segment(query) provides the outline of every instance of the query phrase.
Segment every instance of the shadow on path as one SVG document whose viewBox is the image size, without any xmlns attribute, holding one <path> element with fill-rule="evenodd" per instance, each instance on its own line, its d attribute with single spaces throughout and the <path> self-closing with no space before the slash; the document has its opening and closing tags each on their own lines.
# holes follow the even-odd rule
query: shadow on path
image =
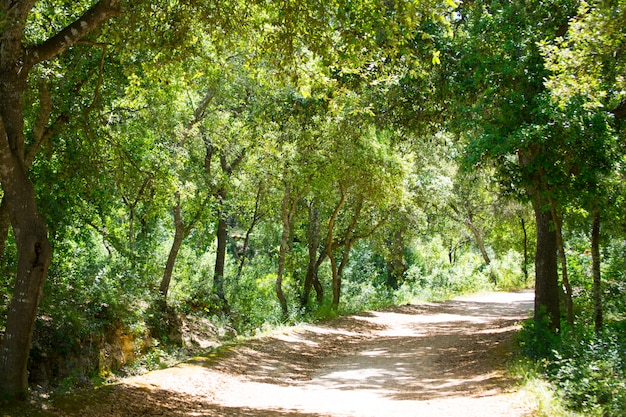
<svg viewBox="0 0 626 417">
<path fill-rule="evenodd" d="M 275 417 L 362 416 L 437 415 L 482 416 L 490 414 L 518 416 L 522 413 L 502 414 L 496 400 L 514 384 L 503 371 L 520 321 L 526 318 L 532 307 L 532 294 L 522 293 L 473 299 L 405 306 L 339 318 L 317 325 L 306 325 L 249 341 L 227 351 L 219 358 L 196 358 L 176 367 L 133 378 L 121 384 L 74 396 L 58 398 L 49 412 L 38 415 L 71 416 L 226 416 Z M 446 411 L 445 404 L 455 403 L 456 412 Z M 490 404 L 473 403 L 487 398 L 495 399 Z M 463 407 L 476 407 L 475 413 Z M 512 408 L 505 404 L 503 410 Z"/>
</svg>

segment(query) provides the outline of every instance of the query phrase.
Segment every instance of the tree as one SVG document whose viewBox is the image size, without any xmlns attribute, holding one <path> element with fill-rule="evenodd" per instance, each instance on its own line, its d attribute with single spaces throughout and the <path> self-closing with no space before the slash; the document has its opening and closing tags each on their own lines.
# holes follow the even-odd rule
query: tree
<svg viewBox="0 0 626 417">
<path fill-rule="evenodd" d="M 591 221 L 591 243 L 593 282 L 594 318 L 596 331 L 600 331 L 603 325 L 600 262 L 600 221 L 611 209 L 607 197 L 612 193 L 609 178 L 616 175 L 615 167 L 623 150 L 618 148 L 615 135 L 623 132 L 622 121 L 626 115 L 626 100 L 621 81 L 626 74 L 626 59 L 623 52 L 625 45 L 623 30 L 626 19 L 625 5 L 623 1 L 596 1 L 590 3 L 582 2 L 575 17 L 570 22 L 565 36 L 541 43 L 547 66 L 552 72 L 546 83 L 554 105 L 571 119 L 578 122 L 577 136 L 585 138 L 585 143 L 568 153 L 580 157 L 572 163 L 577 165 L 578 204 L 588 211 Z M 581 148 L 585 150 L 580 155 L 575 152 Z M 590 124 L 590 119 L 603 121 Z M 584 118 L 584 124 L 579 121 L 581 113 Z"/>
<path fill-rule="evenodd" d="M 537 227 L 537 242 L 535 258 L 535 318 L 541 322 L 546 317 L 550 327 L 556 331 L 560 326 L 559 290 L 556 252 L 558 247 L 551 207 L 558 202 L 557 195 L 551 193 L 564 177 L 558 154 L 552 152 L 552 146 L 560 140 L 559 132 L 549 130 L 554 122 L 543 81 L 549 74 L 538 46 L 538 40 L 553 39 L 566 32 L 569 19 L 575 14 L 576 2 L 566 0 L 532 5 L 519 2 L 503 3 L 494 1 L 472 2 L 459 7 L 455 24 L 457 31 L 454 40 L 446 47 L 448 52 L 442 55 L 442 69 L 446 77 L 447 90 L 455 99 L 450 108 L 457 110 L 451 116 L 455 121 L 449 126 L 467 138 L 466 159 L 470 166 L 478 167 L 488 161 L 495 162 L 501 181 L 513 192 L 532 203 Z"/>
<path fill-rule="evenodd" d="M 23 97 L 27 86 L 26 82 L 31 71 L 35 66 L 60 54 L 108 20 L 121 12 L 121 2 L 117 0 L 103 0 L 96 3 L 81 16 L 54 35 L 34 45 L 28 45 L 25 30 L 27 21 L 34 6 L 33 1 L 4 2 L 0 10 L 0 15 L 3 19 L 0 34 L 0 94 L 3 98 L 0 107 L 0 178 L 18 248 L 18 270 L 0 355 L 0 391 L 5 395 L 23 397 L 27 389 L 27 363 L 34 322 L 51 257 L 51 248 L 48 239 L 45 221 L 38 211 L 34 188 L 29 179 L 25 160 L 26 148 L 24 132 Z"/>
<path fill-rule="evenodd" d="M 391 144 L 392 133 L 376 129 L 368 115 L 343 114 L 332 133 L 336 138 L 332 147 L 332 155 L 327 171 L 327 176 L 334 184 L 334 206 L 328 222 L 325 250 L 331 264 L 333 294 L 331 306 L 334 310 L 338 310 L 341 294 L 343 272 L 348 263 L 352 247 L 358 240 L 370 237 L 387 221 L 390 212 L 399 209 L 404 204 L 403 185 L 406 173 L 403 162 Z"/>
<path fill-rule="evenodd" d="M 189 220 L 185 221 L 182 211 L 180 191 L 176 191 L 174 204 L 172 210 L 174 222 L 175 230 L 174 238 L 172 244 L 159 288 L 159 290 L 163 298 L 163 302 L 166 303 L 169 288 L 177 257 L 180 249 L 184 240 L 190 233 L 199 219 L 204 209 L 204 204 L 198 209 L 193 217 Z"/>
<path fill-rule="evenodd" d="M 479 249 L 486 266 L 491 265 L 491 259 L 487 251 L 482 230 L 479 230 L 478 222 L 484 214 L 487 208 L 494 205 L 493 196 L 496 193 L 488 189 L 487 182 L 479 173 L 457 172 L 454 181 L 454 196 L 452 201 L 448 204 L 452 212 L 451 215 L 455 221 L 465 225 L 468 229 L 473 237 L 475 242 Z M 494 284 L 497 284 L 495 275 L 491 276 Z"/>
</svg>

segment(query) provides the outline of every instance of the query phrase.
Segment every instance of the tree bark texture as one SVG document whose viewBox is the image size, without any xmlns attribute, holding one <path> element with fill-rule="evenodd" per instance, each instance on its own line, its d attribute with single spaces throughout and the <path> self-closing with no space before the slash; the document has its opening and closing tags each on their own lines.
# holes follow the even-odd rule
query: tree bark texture
<svg viewBox="0 0 626 417">
<path fill-rule="evenodd" d="M 568 274 L 567 259 L 562 231 L 562 219 L 558 214 L 552 201 L 550 201 L 552 219 L 554 224 L 557 241 L 557 248 L 561 264 L 561 276 L 563 285 L 565 289 L 565 294 L 567 321 L 570 327 L 573 327 L 574 323 L 573 300 L 573 293 Z"/>
<path fill-rule="evenodd" d="M 603 317 L 602 294 L 601 268 L 600 247 L 600 236 L 601 212 L 599 208 L 595 208 L 592 213 L 591 249 L 592 261 L 593 289 L 594 313 L 594 327 L 597 334 L 603 330 Z"/>
<path fill-rule="evenodd" d="M 558 280 L 557 263 L 557 237 L 552 222 L 551 212 L 543 210 L 545 206 L 542 200 L 536 197 L 533 202 L 533 206 L 535 214 L 537 234 L 537 240 L 535 260 L 535 300 L 534 315 L 535 321 L 539 322 L 546 319 L 551 330 L 556 331 L 560 328 L 560 315 L 559 296 L 560 292 Z"/>
<path fill-rule="evenodd" d="M 16 241 L 18 253 L 18 270 L 12 297 L 9 307 L 3 344 L 0 353 L 0 391 L 8 396 L 21 398 L 25 397 L 28 386 L 27 364 L 34 324 L 52 254 L 51 247 L 48 240 L 46 224 L 37 209 L 34 189 L 28 178 L 21 159 L 8 145 L 6 134 L 0 140 L 0 177 Z M 1 123 L 0 132 L 5 131 Z"/>
<path fill-rule="evenodd" d="M 304 308 L 308 304 L 310 293 L 317 275 L 317 271 L 316 262 L 318 257 L 319 235 L 319 209 L 312 202 L 309 208 L 309 219 L 307 233 L 308 255 L 308 263 L 307 270 L 304 282 L 303 291 L 301 299 L 301 304 Z"/>
<path fill-rule="evenodd" d="M 10 227 L 10 219 L 8 206 L 6 198 L 2 198 L 2 200 L 0 203 L 0 260 L 3 258 L 5 250 Z"/>
<path fill-rule="evenodd" d="M 226 213 L 224 209 L 224 204 L 226 197 L 226 191 L 224 187 L 218 191 L 218 203 L 219 207 L 218 212 L 218 220 L 216 236 L 217 238 L 216 261 L 215 262 L 213 284 L 213 291 L 217 296 L 222 304 L 223 311 L 226 311 L 228 305 L 224 290 L 225 272 L 226 250 L 228 231 L 228 227 L 226 219 Z"/>
<path fill-rule="evenodd" d="M 278 268 L 275 286 L 276 294 L 280 305 L 283 318 L 288 317 L 288 307 L 286 298 L 282 286 L 285 267 L 286 256 L 288 245 L 288 241 L 290 234 L 290 229 L 289 208 L 291 197 L 291 190 L 289 185 L 287 183 L 281 209 L 282 224 L 283 228 L 281 236 L 281 240 L 278 259 Z"/>
<path fill-rule="evenodd" d="M 520 216 L 521 226 L 523 234 L 523 239 L 522 243 L 523 249 L 523 259 L 522 270 L 524 277 L 524 282 L 528 282 L 529 275 L 528 270 L 528 264 L 529 260 L 528 251 L 528 237 L 526 225 L 525 221 L 523 216 Z"/>
<path fill-rule="evenodd" d="M 176 260 L 183 241 L 185 237 L 185 224 L 182 215 L 180 197 L 180 193 L 177 192 L 175 196 L 176 201 L 172 210 L 174 219 L 175 229 L 174 239 L 169 253 L 160 286 L 160 291 L 164 304 L 166 301 Z"/>
</svg>

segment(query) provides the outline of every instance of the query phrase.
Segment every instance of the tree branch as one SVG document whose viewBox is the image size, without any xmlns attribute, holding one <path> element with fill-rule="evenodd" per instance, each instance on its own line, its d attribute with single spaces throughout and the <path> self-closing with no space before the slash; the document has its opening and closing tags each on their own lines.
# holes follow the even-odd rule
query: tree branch
<svg viewBox="0 0 626 417">
<path fill-rule="evenodd" d="M 25 159 L 30 159 L 31 164 L 34 159 L 34 155 L 42 145 L 42 142 L 48 121 L 52 112 L 53 104 L 47 80 L 41 79 L 39 86 L 39 96 L 40 106 L 33 129 L 34 142 L 26 153 Z"/>
<path fill-rule="evenodd" d="M 626 99 L 624 99 L 610 112 L 613 114 L 616 121 L 619 121 L 625 117 L 626 117 Z"/>
<path fill-rule="evenodd" d="M 190 130 L 204 118 L 206 113 L 206 109 L 217 94 L 217 90 L 213 87 L 210 87 L 207 91 L 202 101 L 195 110 L 193 119 L 188 122 L 187 127 L 186 125 L 187 130 Z"/>
<path fill-rule="evenodd" d="M 99 27 L 102 23 L 115 16 L 121 14 L 121 0 L 100 0 L 91 8 L 84 13 L 80 18 L 40 45 L 27 49 L 26 54 L 25 67 L 30 68 L 39 63 L 50 59 L 58 55 L 66 50 L 92 31 Z"/>
</svg>

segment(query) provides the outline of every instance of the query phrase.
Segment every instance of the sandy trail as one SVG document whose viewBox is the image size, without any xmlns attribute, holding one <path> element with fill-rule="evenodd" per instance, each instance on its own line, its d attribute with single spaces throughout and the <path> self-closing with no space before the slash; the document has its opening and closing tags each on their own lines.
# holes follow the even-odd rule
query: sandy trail
<svg viewBox="0 0 626 417">
<path fill-rule="evenodd" d="M 370 312 L 329 321 L 323 324 L 299 326 L 248 342 L 214 358 L 198 358 L 172 368 L 128 379 L 118 385 L 97 390 L 88 397 L 60 399 L 55 402 L 54 414 L 72 416 L 246 416 L 255 417 L 278 416 L 387 417 L 414 416 L 443 417 L 526 416 L 531 412 L 520 401 L 512 382 L 502 370 L 510 352 L 510 344 L 521 320 L 527 317 L 532 307 L 533 294 L 529 292 L 495 293 L 443 302 L 398 307 L 379 312 Z"/>
</svg>

